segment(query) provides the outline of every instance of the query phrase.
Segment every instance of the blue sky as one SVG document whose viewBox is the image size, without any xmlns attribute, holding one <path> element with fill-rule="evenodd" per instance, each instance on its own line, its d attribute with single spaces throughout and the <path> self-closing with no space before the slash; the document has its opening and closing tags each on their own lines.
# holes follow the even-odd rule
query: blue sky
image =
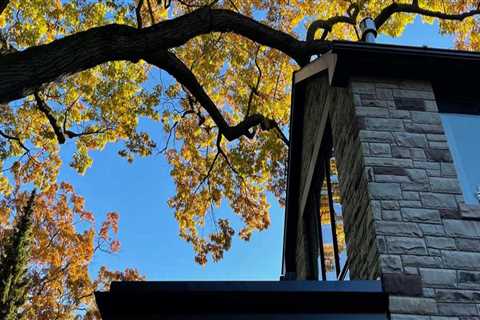
<svg viewBox="0 0 480 320">
<path fill-rule="evenodd" d="M 111 269 L 123 270 L 127 267 L 135 267 L 150 280 L 278 280 L 281 272 L 281 264 L 284 211 L 271 196 L 271 226 L 267 231 L 255 233 L 248 243 L 235 238 L 231 250 L 225 254 L 224 259 L 217 263 L 210 262 L 204 267 L 194 264 L 193 251 L 189 244 L 178 238 L 178 227 L 171 210 L 166 204 L 169 197 L 175 193 L 175 187 L 169 175 L 169 165 L 161 155 L 143 159 L 138 158 L 131 165 L 117 155 L 118 145 L 108 145 L 103 152 L 93 152 L 94 165 L 82 177 L 65 164 L 61 172 L 60 180 L 70 181 L 75 187 L 77 192 L 85 197 L 87 208 L 96 213 L 99 222 L 108 211 L 116 211 L 120 213 L 120 224 L 119 239 L 122 245 L 121 251 L 115 255 L 100 254 L 94 259 L 90 270 L 94 272 L 102 265 L 107 265 Z M 452 47 L 452 38 L 439 35 L 438 25 L 422 24 L 418 18 L 413 25 L 408 26 L 402 37 L 394 39 L 380 35 L 379 42 L 386 43 L 447 48 Z M 159 143 L 165 138 L 160 126 L 151 123 L 141 123 Z M 216 215 L 230 216 L 236 226 L 240 222 L 227 208 L 221 207 Z M 68 155 L 73 147 L 71 140 L 62 150 L 68 165 Z"/>
</svg>

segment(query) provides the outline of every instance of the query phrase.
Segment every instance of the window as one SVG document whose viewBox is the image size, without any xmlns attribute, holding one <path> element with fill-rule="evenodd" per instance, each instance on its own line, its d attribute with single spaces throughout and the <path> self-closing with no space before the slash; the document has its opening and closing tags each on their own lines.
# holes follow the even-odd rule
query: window
<svg viewBox="0 0 480 320">
<path fill-rule="evenodd" d="M 315 196 L 315 200 L 316 230 L 318 242 L 318 259 L 317 268 L 319 280 L 344 280 L 348 278 L 348 262 L 344 229 L 339 182 L 334 152 L 332 145 L 332 134 L 330 124 L 328 121 L 317 161 L 317 166 L 314 175 L 315 176 L 311 191 Z"/>
<path fill-rule="evenodd" d="M 336 164 L 334 157 L 328 157 L 324 163 L 324 177 L 320 193 L 318 218 L 320 222 L 319 235 L 319 274 L 320 280 L 344 280 L 347 276 L 347 260 L 341 201 L 338 180 Z"/>
<path fill-rule="evenodd" d="M 463 192 L 466 204 L 477 205 L 480 203 L 480 115 L 444 113 L 441 117 L 454 163 L 458 176 L 459 181 Z"/>
</svg>

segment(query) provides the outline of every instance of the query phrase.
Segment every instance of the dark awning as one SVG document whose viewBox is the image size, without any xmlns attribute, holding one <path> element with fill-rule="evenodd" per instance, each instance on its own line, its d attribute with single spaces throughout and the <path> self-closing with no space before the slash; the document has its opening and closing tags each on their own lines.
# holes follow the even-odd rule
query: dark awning
<svg viewBox="0 0 480 320">
<path fill-rule="evenodd" d="M 321 315 L 325 315 L 326 319 L 334 315 L 337 319 L 347 318 L 353 314 L 366 316 L 370 319 L 386 319 L 388 300 L 387 294 L 383 292 L 380 281 L 369 281 L 321 282 L 315 281 L 237 282 L 220 282 L 113 282 L 109 292 L 96 292 L 95 295 L 103 320 L 138 319 L 229 319 L 233 318 L 266 319 L 282 318 L 287 315 L 307 319 Z"/>
</svg>

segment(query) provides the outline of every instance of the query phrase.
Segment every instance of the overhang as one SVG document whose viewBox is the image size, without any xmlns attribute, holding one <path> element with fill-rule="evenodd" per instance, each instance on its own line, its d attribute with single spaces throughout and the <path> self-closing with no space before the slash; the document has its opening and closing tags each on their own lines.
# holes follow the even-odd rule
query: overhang
<svg viewBox="0 0 480 320">
<path fill-rule="evenodd" d="M 215 281 L 201 282 L 165 282 L 113 282 L 109 292 L 96 292 L 95 296 L 103 320 L 166 319 L 292 319 L 351 319 L 352 315 L 360 315 L 359 319 L 385 319 L 388 308 L 388 295 L 382 291 L 381 281 L 317 282 L 319 281 L 265 281 L 255 282 L 247 281 L 219 282 Z"/>
<path fill-rule="evenodd" d="M 477 75 L 480 70 L 480 53 L 458 50 L 405 46 L 361 42 L 339 41 L 332 41 L 331 50 L 297 72 L 295 78 L 296 83 L 303 81 L 326 69 L 317 62 L 322 61 L 328 69 L 332 86 L 344 86 L 348 85 L 348 80 L 351 76 L 388 77 L 437 81 L 454 82 L 456 86 L 466 85 L 470 86 L 477 83 Z M 314 64 L 318 65 L 316 72 L 311 70 Z M 309 72 L 307 77 L 301 76 Z"/>
</svg>

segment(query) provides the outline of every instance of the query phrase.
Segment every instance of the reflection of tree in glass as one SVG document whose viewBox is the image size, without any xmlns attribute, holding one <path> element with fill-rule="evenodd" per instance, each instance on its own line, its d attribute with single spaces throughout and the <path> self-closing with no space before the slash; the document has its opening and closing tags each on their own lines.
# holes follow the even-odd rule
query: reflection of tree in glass
<svg viewBox="0 0 480 320">
<path fill-rule="evenodd" d="M 331 237 L 325 237 L 325 233 L 331 234 L 331 224 L 329 206 L 327 187 L 326 181 L 323 182 L 320 201 L 320 217 L 322 228 L 324 244 L 325 261 L 326 271 L 329 272 L 334 271 L 335 263 L 333 245 Z M 333 200 L 335 211 L 336 231 L 339 253 L 345 252 L 345 236 L 343 224 L 343 218 L 341 208 L 341 199 L 337 171 L 336 163 L 334 158 L 330 158 L 330 172 Z"/>
</svg>

